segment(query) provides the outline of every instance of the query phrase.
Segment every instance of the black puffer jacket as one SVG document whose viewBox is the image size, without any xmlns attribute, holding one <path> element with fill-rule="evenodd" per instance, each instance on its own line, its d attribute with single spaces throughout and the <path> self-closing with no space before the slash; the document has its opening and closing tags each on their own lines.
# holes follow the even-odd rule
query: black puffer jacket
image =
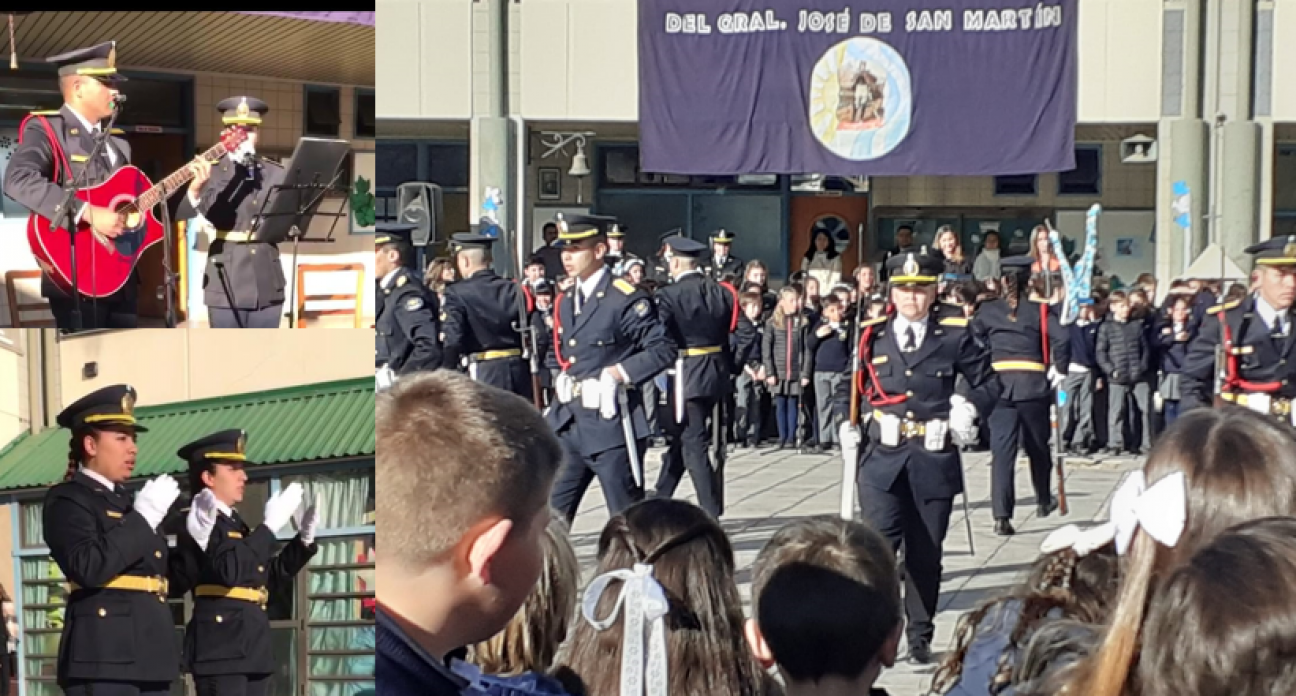
<svg viewBox="0 0 1296 696">
<path fill-rule="evenodd" d="M 1103 322 L 1098 334 L 1097 351 L 1097 360 L 1104 374 L 1112 383 L 1126 385 L 1138 383 L 1146 374 L 1151 367 L 1151 349 L 1143 320 L 1131 318 L 1128 322 L 1120 322 L 1113 319 Z"/>
</svg>

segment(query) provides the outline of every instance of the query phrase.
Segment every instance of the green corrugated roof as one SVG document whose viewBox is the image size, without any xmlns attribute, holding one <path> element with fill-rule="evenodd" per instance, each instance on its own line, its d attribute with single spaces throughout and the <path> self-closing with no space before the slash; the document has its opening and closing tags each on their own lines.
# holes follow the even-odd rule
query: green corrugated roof
<svg viewBox="0 0 1296 696">
<path fill-rule="evenodd" d="M 242 428 L 248 432 L 247 457 L 256 464 L 279 464 L 367 456 L 375 454 L 374 401 L 374 381 L 371 377 L 137 408 L 136 419 L 150 431 L 140 434 L 140 451 L 133 477 L 143 477 L 187 471 L 187 464 L 174 455 L 182 445 L 221 429 Z M 52 428 L 35 435 L 24 434 L 0 450 L 0 492 L 48 486 L 61 481 L 66 471 L 69 433 L 63 428 Z"/>
</svg>

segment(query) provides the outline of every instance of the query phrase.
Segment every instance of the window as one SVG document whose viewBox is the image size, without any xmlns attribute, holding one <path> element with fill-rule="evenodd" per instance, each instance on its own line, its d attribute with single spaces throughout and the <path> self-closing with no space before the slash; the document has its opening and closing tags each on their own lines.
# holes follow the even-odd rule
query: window
<svg viewBox="0 0 1296 696">
<path fill-rule="evenodd" d="M 1037 175 L 1031 174 L 1017 175 L 996 176 L 994 183 L 994 195 L 1036 195 Z"/>
<path fill-rule="evenodd" d="M 619 144 L 599 145 L 599 179 L 601 188 L 628 187 L 699 188 L 720 188 L 746 190 L 778 190 L 779 177 L 775 175 L 744 175 L 740 176 L 718 175 L 699 175 L 693 176 L 642 172 L 639 167 L 639 149 L 637 145 Z"/>
<path fill-rule="evenodd" d="M 357 90 L 355 97 L 356 102 L 354 112 L 355 119 L 354 128 L 354 138 L 376 138 L 375 99 L 375 94 L 373 90 Z"/>
<path fill-rule="evenodd" d="M 337 88 L 306 85 L 304 93 L 304 136 L 310 136 L 334 138 L 339 137 L 340 121 L 340 92 Z"/>
<path fill-rule="evenodd" d="M 286 486 L 295 481 L 303 485 L 306 500 L 321 499 L 321 513 L 319 550 L 305 570 L 307 599 L 306 674 L 308 696 L 349 696 L 374 688 L 375 611 L 374 558 L 375 542 L 374 525 L 376 505 L 373 470 L 329 472 L 298 477 L 285 477 L 281 485 Z"/>
<path fill-rule="evenodd" d="M 170 128 L 186 128 L 185 113 L 187 104 L 192 104 L 190 81 L 157 80 L 133 77 L 120 84 L 121 92 L 128 97 L 128 106 L 122 109 L 117 121 L 118 126 L 127 128 L 140 125 Z"/>
<path fill-rule="evenodd" d="M 1101 145 L 1083 145 L 1075 147 L 1075 169 L 1058 174 L 1058 195 L 1100 195 L 1101 167 Z"/>
</svg>

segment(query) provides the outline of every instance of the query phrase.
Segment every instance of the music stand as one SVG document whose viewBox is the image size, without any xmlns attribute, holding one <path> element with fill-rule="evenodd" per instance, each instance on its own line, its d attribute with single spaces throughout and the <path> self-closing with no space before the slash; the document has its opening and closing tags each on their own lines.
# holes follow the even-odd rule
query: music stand
<svg viewBox="0 0 1296 696">
<path fill-rule="evenodd" d="M 290 329 L 296 325 L 296 282 L 299 242 L 330 243 L 339 217 L 344 216 L 345 204 L 336 212 L 319 212 L 318 208 L 328 190 L 349 191 L 337 186 L 337 179 L 342 175 L 341 165 L 350 151 L 350 142 L 334 139 L 301 138 L 298 142 L 282 182 L 271 187 L 253 224 L 251 241 L 276 244 L 290 238 L 293 244 L 292 285 L 289 301 L 290 309 Z M 307 239 L 306 232 L 315 215 L 335 218 L 325 238 Z"/>
</svg>

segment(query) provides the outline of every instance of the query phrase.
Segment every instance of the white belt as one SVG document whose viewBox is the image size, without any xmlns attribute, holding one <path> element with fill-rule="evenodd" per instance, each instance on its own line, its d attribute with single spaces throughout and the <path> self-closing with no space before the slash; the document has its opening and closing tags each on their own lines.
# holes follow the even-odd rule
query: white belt
<svg viewBox="0 0 1296 696">
<path fill-rule="evenodd" d="M 593 410 L 599 410 L 601 415 L 607 419 L 616 418 L 618 411 L 617 384 L 613 378 L 589 378 L 577 381 L 566 372 L 561 372 L 555 379 L 554 385 L 555 397 L 559 403 L 568 404 L 579 400 L 581 407 Z"/>
<path fill-rule="evenodd" d="M 885 446 L 897 447 L 905 440 L 922 438 L 926 450 L 937 452 L 945 450 L 949 444 L 949 421 L 945 419 L 934 419 L 926 421 L 917 421 L 875 411 L 873 417 L 880 430 L 879 442 Z"/>
</svg>

